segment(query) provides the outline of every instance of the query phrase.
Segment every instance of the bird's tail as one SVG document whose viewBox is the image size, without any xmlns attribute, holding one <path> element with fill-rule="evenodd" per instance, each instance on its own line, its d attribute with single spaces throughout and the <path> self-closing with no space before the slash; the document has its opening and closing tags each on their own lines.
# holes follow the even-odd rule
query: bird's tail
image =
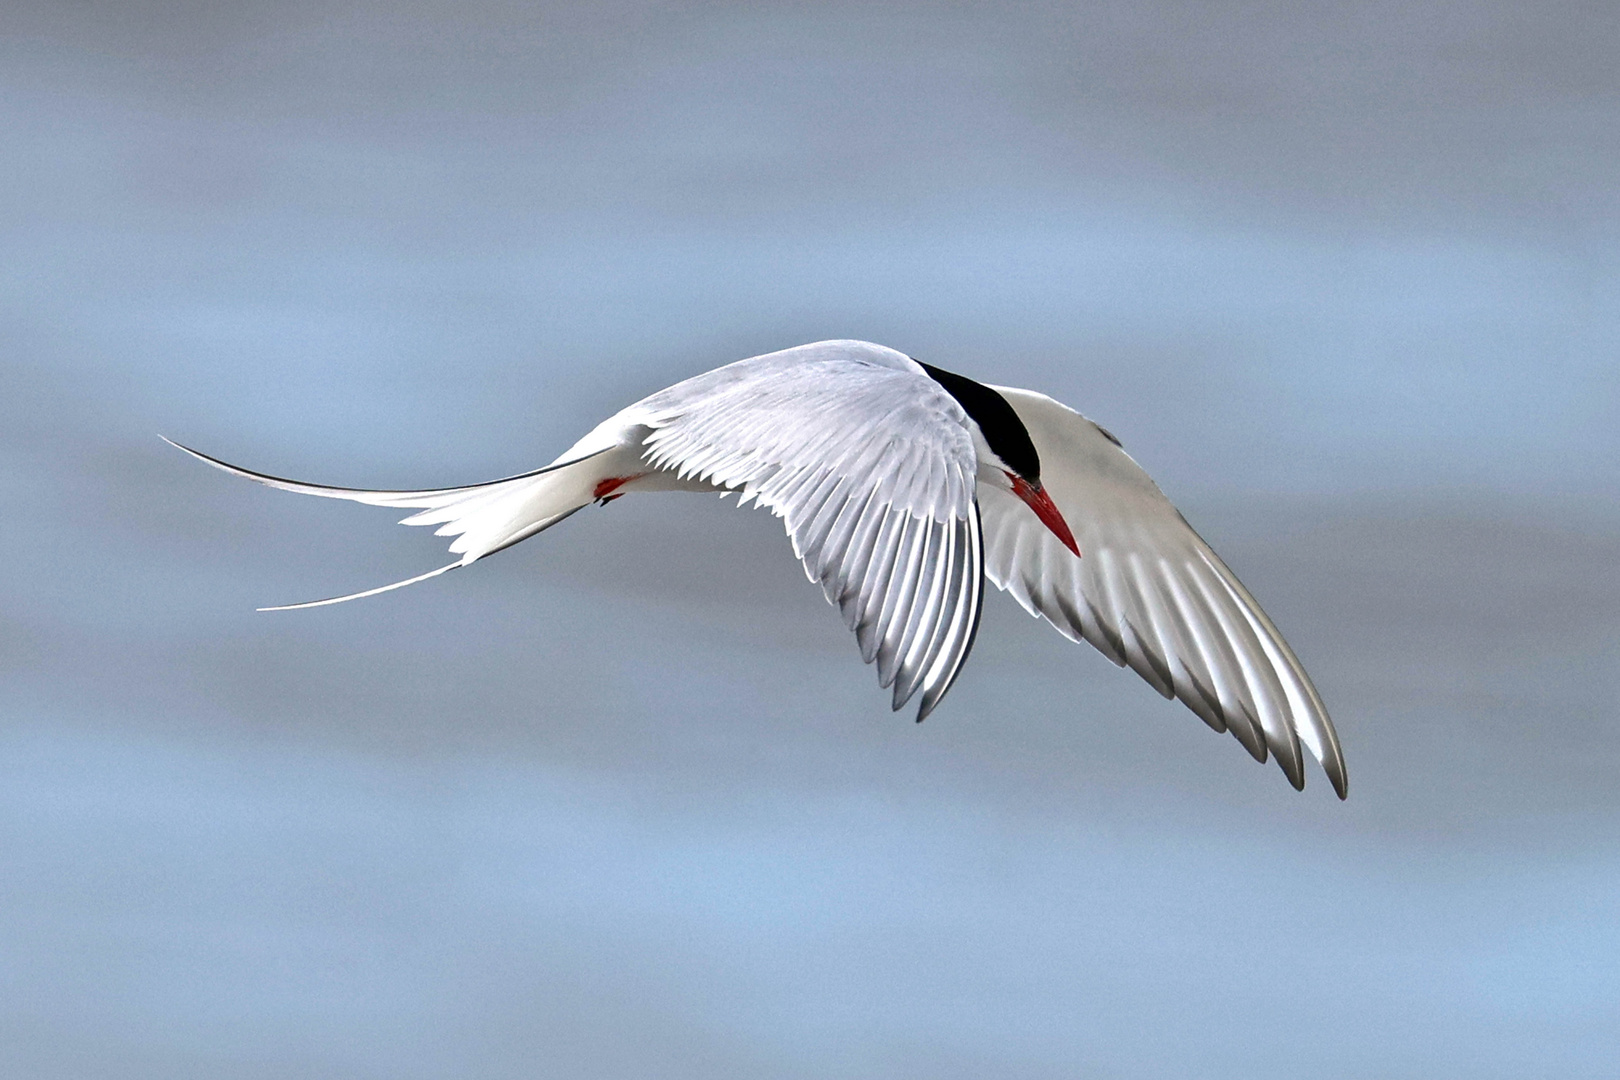
<svg viewBox="0 0 1620 1080">
<path fill-rule="evenodd" d="M 259 610 L 286 610 L 327 605 L 370 596 L 419 582 L 472 562 L 528 538 L 583 508 L 593 500 L 601 469 L 594 460 L 606 450 L 558 462 L 541 469 L 495 481 L 461 487 L 415 491 L 369 490 L 324 486 L 280 478 L 237 467 L 165 438 L 171 445 L 216 468 L 282 490 L 379 506 L 414 509 L 400 524 L 413 526 L 439 525 L 434 534 L 456 538 L 449 549 L 459 560 L 406 580 L 342 596 Z"/>
</svg>

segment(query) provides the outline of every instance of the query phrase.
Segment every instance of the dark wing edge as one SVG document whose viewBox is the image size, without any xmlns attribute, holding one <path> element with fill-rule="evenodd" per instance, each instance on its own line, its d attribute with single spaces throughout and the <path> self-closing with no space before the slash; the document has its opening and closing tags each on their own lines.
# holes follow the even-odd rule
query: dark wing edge
<svg viewBox="0 0 1620 1080">
<path fill-rule="evenodd" d="M 783 516 L 795 551 L 811 581 L 818 583 L 856 637 L 864 662 L 877 664 L 880 686 L 892 689 L 892 708 L 897 711 L 921 691 L 917 722 L 924 720 L 944 697 L 960 673 L 975 640 L 982 607 L 984 547 L 977 501 L 970 503 L 966 516 L 937 520 L 881 504 L 873 492 L 846 491 L 847 485 L 833 484 L 823 497 L 812 483 L 812 497 L 792 502 Z"/>
<path fill-rule="evenodd" d="M 1318 691 L 1296 654 L 1257 600 L 1196 531 L 1187 525 L 1200 544 L 1200 553 L 1220 578 L 1244 614 L 1254 620 L 1258 638 L 1266 648 L 1275 670 L 1284 677 L 1284 689 L 1288 693 L 1294 729 L 1321 765 L 1340 800 L 1347 798 L 1348 778 L 1340 740 Z M 1303 779 L 1296 786 L 1303 787 Z"/>
<path fill-rule="evenodd" d="M 1179 700 L 1216 732 L 1230 732 L 1259 763 L 1272 756 L 1296 790 L 1305 786 L 1301 742 L 1319 761 L 1339 798 L 1347 796 L 1347 776 L 1339 741 L 1317 690 L 1274 624 L 1226 564 L 1176 515 L 1183 541 L 1172 554 L 1162 551 L 1162 540 L 1120 530 L 1105 538 L 1089 527 L 1082 534 L 1084 557 L 1077 560 L 1013 497 L 981 491 L 990 519 L 987 576 L 1033 614 L 1042 617 L 1071 640 L 1085 641 L 1117 666 L 1131 668 L 1162 696 Z"/>
</svg>

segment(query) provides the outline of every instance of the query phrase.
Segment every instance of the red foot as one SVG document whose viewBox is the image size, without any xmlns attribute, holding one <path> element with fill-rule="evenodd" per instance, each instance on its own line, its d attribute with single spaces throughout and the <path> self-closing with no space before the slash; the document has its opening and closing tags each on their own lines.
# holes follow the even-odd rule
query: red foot
<svg viewBox="0 0 1620 1080">
<path fill-rule="evenodd" d="M 602 500 L 632 478 L 630 477 L 609 477 L 598 482 L 593 493 L 593 498 Z"/>
<path fill-rule="evenodd" d="M 646 474 L 637 474 L 629 476 L 606 478 L 598 482 L 593 491 L 593 498 L 604 505 L 614 499 L 622 497 L 622 492 L 615 494 L 618 488 L 631 481 L 639 478 Z"/>
</svg>

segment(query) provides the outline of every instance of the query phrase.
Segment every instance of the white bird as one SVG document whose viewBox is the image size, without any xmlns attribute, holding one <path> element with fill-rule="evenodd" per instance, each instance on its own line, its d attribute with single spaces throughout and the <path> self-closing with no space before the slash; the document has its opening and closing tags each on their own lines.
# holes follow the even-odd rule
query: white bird
<svg viewBox="0 0 1620 1080">
<path fill-rule="evenodd" d="M 480 485 L 421 491 L 358 490 L 295 482 L 242 469 L 178 444 L 173 445 L 222 470 L 284 490 L 414 511 L 401 524 L 436 525 L 458 560 L 422 575 L 349 595 L 267 610 L 312 607 L 375 595 L 459 568 L 528 538 L 587 506 L 639 492 L 677 490 L 734 493 L 782 517 L 796 556 L 856 634 L 864 662 L 874 662 L 897 711 L 920 691 L 919 722 L 935 708 L 954 682 L 974 643 L 985 578 L 1068 638 L 1087 641 L 1118 666 L 1128 665 L 1162 695 L 1179 699 L 1216 731 L 1230 731 L 1258 762 L 1272 755 L 1296 789 L 1304 786 L 1301 742 L 1321 764 L 1340 798 L 1346 795 L 1346 772 L 1336 732 L 1305 669 L 1252 596 L 1109 432 L 1063 404 L 1031 390 L 984 385 L 872 343 L 844 340 L 813 343 L 740 361 L 677 383 L 615 413 L 545 468 Z"/>
</svg>

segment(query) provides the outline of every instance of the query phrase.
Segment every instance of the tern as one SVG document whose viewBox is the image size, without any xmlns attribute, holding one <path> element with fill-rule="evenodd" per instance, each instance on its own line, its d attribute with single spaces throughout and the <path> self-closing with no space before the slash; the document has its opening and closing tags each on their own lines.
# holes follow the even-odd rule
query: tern
<svg viewBox="0 0 1620 1080">
<path fill-rule="evenodd" d="M 1301 744 L 1319 761 L 1340 799 L 1346 796 L 1346 772 L 1339 741 L 1319 695 L 1295 654 L 1245 587 L 1107 430 L 1049 396 L 1025 389 L 983 384 L 865 341 L 841 340 L 808 344 L 731 363 L 658 391 L 605 420 L 546 467 L 487 483 L 433 490 L 363 490 L 304 483 L 246 470 L 174 442 L 176 447 L 216 468 L 283 490 L 413 511 L 401 525 L 436 525 L 458 559 L 422 575 L 349 595 L 261 610 L 286 610 L 340 603 L 410 585 L 464 566 L 535 535 L 588 506 L 654 490 L 716 492 L 768 509 L 783 520 L 796 557 L 842 615 L 898 710 L 919 693 L 918 722 L 936 708 L 956 679 L 975 641 L 986 579 L 1071 640 L 1088 642 L 1116 665 L 1130 667 L 1165 698 L 1177 698 L 1216 732 L 1229 732 L 1261 763 L 1271 755 L 1297 790 L 1305 786 Z"/>
</svg>

